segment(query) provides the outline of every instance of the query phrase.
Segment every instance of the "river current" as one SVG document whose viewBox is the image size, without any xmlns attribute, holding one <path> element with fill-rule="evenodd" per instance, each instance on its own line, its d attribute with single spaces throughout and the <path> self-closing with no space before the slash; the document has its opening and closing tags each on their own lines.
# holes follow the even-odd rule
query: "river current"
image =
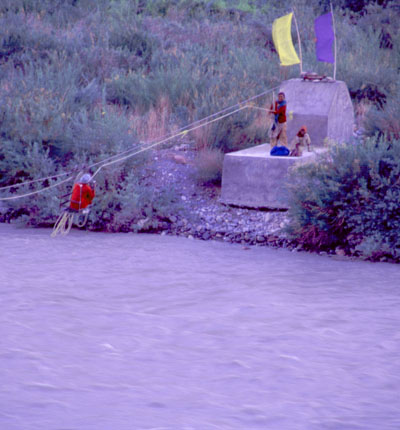
<svg viewBox="0 0 400 430">
<path fill-rule="evenodd" d="M 9 225 L 0 225 L 0 430 L 274 430 L 400 430 L 400 266 L 345 260 L 260 247 L 246 247 L 210 241 L 206 242 L 166 236 L 72 232 L 67 236 L 52 239 L 47 229 L 18 229 Z"/>
</svg>

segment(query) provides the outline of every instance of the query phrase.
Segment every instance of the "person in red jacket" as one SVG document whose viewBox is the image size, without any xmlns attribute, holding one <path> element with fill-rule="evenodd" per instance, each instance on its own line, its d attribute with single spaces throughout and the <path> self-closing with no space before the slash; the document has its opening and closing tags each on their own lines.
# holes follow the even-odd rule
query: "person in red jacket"
<svg viewBox="0 0 400 430">
<path fill-rule="evenodd" d="M 287 104 L 285 99 L 285 95 L 282 91 L 278 95 L 278 101 L 275 102 L 275 106 L 271 105 L 271 111 L 274 115 L 274 122 L 271 129 L 270 141 L 271 147 L 277 146 L 278 139 L 281 145 L 287 146 L 287 135 L 286 131 L 287 127 L 286 120 L 286 108 Z"/>
<path fill-rule="evenodd" d="M 88 207 L 92 202 L 92 201 L 95 196 L 95 192 L 93 188 L 88 183 L 93 179 L 89 173 L 85 173 L 80 179 L 74 186 L 73 189 L 70 202 L 70 209 L 75 211 L 79 211 L 84 209 Z"/>
</svg>

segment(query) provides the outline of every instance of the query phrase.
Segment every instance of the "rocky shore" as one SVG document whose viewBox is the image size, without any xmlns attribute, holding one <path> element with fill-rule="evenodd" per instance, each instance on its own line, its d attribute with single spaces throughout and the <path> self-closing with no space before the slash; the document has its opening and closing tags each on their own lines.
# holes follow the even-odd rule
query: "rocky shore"
<svg viewBox="0 0 400 430">
<path fill-rule="evenodd" d="M 213 240 L 251 245 L 282 247 L 297 247 L 289 241 L 284 230 L 287 219 L 287 211 L 273 210 L 262 210 L 234 207 L 223 204 L 220 200 L 220 187 L 213 185 L 208 186 L 197 182 L 195 177 L 196 165 L 195 160 L 196 152 L 189 149 L 190 145 L 182 144 L 166 149 L 154 151 L 152 163 L 149 167 L 149 172 L 146 176 L 146 184 L 158 189 L 167 184 L 176 190 L 178 194 L 180 210 L 163 222 L 159 223 L 155 226 L 153 222 L 146 219 L 142 221 L 142 231 L 149 230 L 164 234 L 184 236 L 190 239 Z"/>
<path fill-rule="evenodd" d="M 168 188 L 178 201 L 171 209 L 168 215 L 160 218 L 156 216 L 147 218 L 139 219 L 134 230 L 140 233 L 155 233 L 165 235 L 183 236 L 190 239 L 215 240 L 239 244 L 282 247 L 295 246 L 289 242 L 283 229 L 287 221 L 286 211 L 272 210 L 262 210 L 234 207 L 223 204 L 220 200 L 220 187 L 215 185 L 206 185 L 199 183 L 196 177 L 196 151 L 192 149 L 193 144 L 191 142 L 174 144 L 168 148 L 154 150 L 143 174 L 142 184 L 154 191 L 155 195 Z M 0 203 L 0 222 L 11 222 L 13 217 L 7 214 L 7 206 Z M 125 231 L 131 231 L 131 227 L 127 227 Z M 92 227 L 88 224 L 87 228 L 91 231 Z"/>
</svg>

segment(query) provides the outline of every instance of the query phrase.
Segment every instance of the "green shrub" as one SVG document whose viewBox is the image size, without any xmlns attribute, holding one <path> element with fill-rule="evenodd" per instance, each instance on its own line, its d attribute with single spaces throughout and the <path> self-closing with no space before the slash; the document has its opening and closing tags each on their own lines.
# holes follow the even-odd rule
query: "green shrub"
<svg viewBox="0 0 400 430">
<path fill-rule="evenodd" d="M 363 125 L 364 125 L 367 135 L 372 136 L 377 135 L 386 135 L 390 138 L 400 139 L 400 106 L 399 102 L 400 92 L 400 88 L 394 96 L 389 97 L 387 101 L 382 108 L 374 107 L 367 112 Z"/>
<path fill-rule="evenodd" d="M 71 66 L 63 65 L 59 67 L 40 67 L 36 64 L 26 61 L 24 70 L 15 71 L 11 65 L 5 76 L 6 84 L 0 87 L 0 97 L 1 101 L 0 112 L 0 135 L 6 140 L 14 142 L 16 149 L 35 142 L 46 147 L 55 144 L 63 145 L 64 142 L 67 146 L 68 139 L 66 129 L 68 119 L 73 113 L 73 101 L 74 93 L 77 89 L 76 82 L 79 71 Z"/>
<path fill-rule="evenodd" d="M 340 59 L 338 59 L 338 75 L 345 80 L 349 88 L 350 93 L 352 97 L 359 101 L 363 99 L 369 100 L 378 106 L 383 106 L 387 96 L 395 90 L 398 79 L 398 74 L 393 66 L 394 60 L 390 51 L 386 50 L 380 49 L 379 35 L 371 31 L 367 33 L 362 31 L 355 25 L 346 26 L 342 24 L 344 36 L 339 44 Z M 360 63 L 360 58 L 369 58 L 368 69 Z M 382 74 L 382 68 L 386 70 Z"/>
<path fill-rule="evenodd" d="M 112 166 L 97 176 L 96 195 L 90 217 L 89 229 L 107 231 L 150 231 L 162 229 L 162 223 L 166 221 L 181 210 L 179 195 L 175 189 L 167 185 L 160 190 L 156 190 L 150 186 L 142 184 L 143 176 L 141 168 L 127 169 L 126 164 Z"/>
<path fill-rule="evenodd" d="M 306 248 L 330 250 L 340 247 L 349 255 L 361 255 L 367 258 L 374 259 L 385 257 L 400 259 L 400 209 L 398 204 L 400 197 L 400 140 L 390 141 L 382 137 L 368 139 L 365 143 L 356 145 L 350 144 L 333 146 L 326 155 L 320 157 L 316 162 L 300 166 L 292 172 L 290 179 L 289 233 Z"/>
<path fill-rule="evenodd" d="M 141 76 L 135 73 L 128 73 L 130 74 L 119 76 L 121 75 L 116 75 L 106 83 L 106 97 L 108 102 L 116 104 L 120 106 L 124 106 L 139 110 L 142 112 L 146 112 L 156 101 L 148 91 L 148 80 Z"/>
<path fill-rule="evenodd" d="M 127 50 L 135 56 L 140 58 L 143 64 L 147 64 L 150 62 L 153 50 L 154 42 L 150 37 L 140 32 L 133 28 L 120 28 L 111 32 L 109 42 L 111 47 L 117 49 Z"/>
<path fill-rule="evenodd" d="M 141 156 L 128 162 L 117 163 L 102 170 L 96 175 L 96 196 L 92 205 L 87 226 L 88 230 L 117 231 L 149 231 L 163 229 L 163 223 L 168 222 L 170 217 L 181 211 L 179 195 L 175 189 L 167 185 L 158 191 L 149 186 L 142 184 L 144 160 Z M 72 181 L 58 187 L 30 196 L 19 199 L 4 202 L 8 210 L 7 217 L 21 223 L 32 226 L 49 226 L 53 225 L 61 211 L 68 206 L 69 196 L 72 190 Z M 29 165 L 24 167 L 26 171 L 33 172 L 32 176 L 44 177 L 54 173 L 56 168 L 46 153 L 41 152 L 38 145 L 33 145 L 24 155 Z M 56 182 L 44 181 L 34 184 L 21 187 L 9 193 L 2 192 L 1 196 L 11 196 L 35 191 Z M 65 178 L 60 176 L 59 181 Z"/>
<path fill-rule="evenodd" d="M 43 149 L 42 145 L 36 143 L 31 143 L 20 146 L 16 146 L 14 142 L 6 141 L 2 143 L 0 154 L 0 177 L 8 178 L 8 181 L 2 182 L 2 185 L 11 185 L 35 178 L 42 178 L 54 175 L 60 173 L 56 164 L 49 156 L 49 150 Z M 45 191 L 42 193 L 14 200 L 4 202 L 12 218 L 18 217 L 20 221 L 30 225 L 47 224 L 55 221 L 55 216 L 59 209 L 59 205 L 58 192 L 65 192 L 66 188 L 65 186 L 56 191 L 54 189 Z M 0 194 L 1 197 L 10 197 L 31 192 L 48 186 L 54 183 L 49 180 L 27 185 L 16 188 L 12 188 Z"/>
</svg>

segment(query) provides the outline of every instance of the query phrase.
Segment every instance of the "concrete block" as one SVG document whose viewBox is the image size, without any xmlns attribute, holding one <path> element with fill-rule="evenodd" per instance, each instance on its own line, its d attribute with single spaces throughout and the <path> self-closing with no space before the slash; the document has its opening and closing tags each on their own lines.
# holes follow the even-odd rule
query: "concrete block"
<svg viewBox="0 0 400 430">
<path fill-rule="evenodd" d="M 257 208 L 267 208 L 284 209 L 288 208 L 288 192 L 286 184 L 289 169 L 296 164 L 314 160 L 316 153 L 304 151 L 302 157 L 276 156 L 270 156 L 270 144 L 263 144 L 254 147 L 226 154 L 224 158 L 222 179 L 221 200 L 224 203 L 239 206 Z"/>
<path fill-rule="evenodd" d="M 326 138 L 340 143 L 348 140 L 352 137 L 354 128 L 354 111 L 347 86 L 344 81 L 319 82 L 305 81 L 299 78 L 285 81 L 280 85 L 280 90 L 285 93 L 287 104 L 287 112 L 293 112 L 293 118 L 290 120 L 288 115 L 287 130 L 289 144 L 302 125 L 306 125 L 314 148 L 323 146 Z"/>
</svg>

